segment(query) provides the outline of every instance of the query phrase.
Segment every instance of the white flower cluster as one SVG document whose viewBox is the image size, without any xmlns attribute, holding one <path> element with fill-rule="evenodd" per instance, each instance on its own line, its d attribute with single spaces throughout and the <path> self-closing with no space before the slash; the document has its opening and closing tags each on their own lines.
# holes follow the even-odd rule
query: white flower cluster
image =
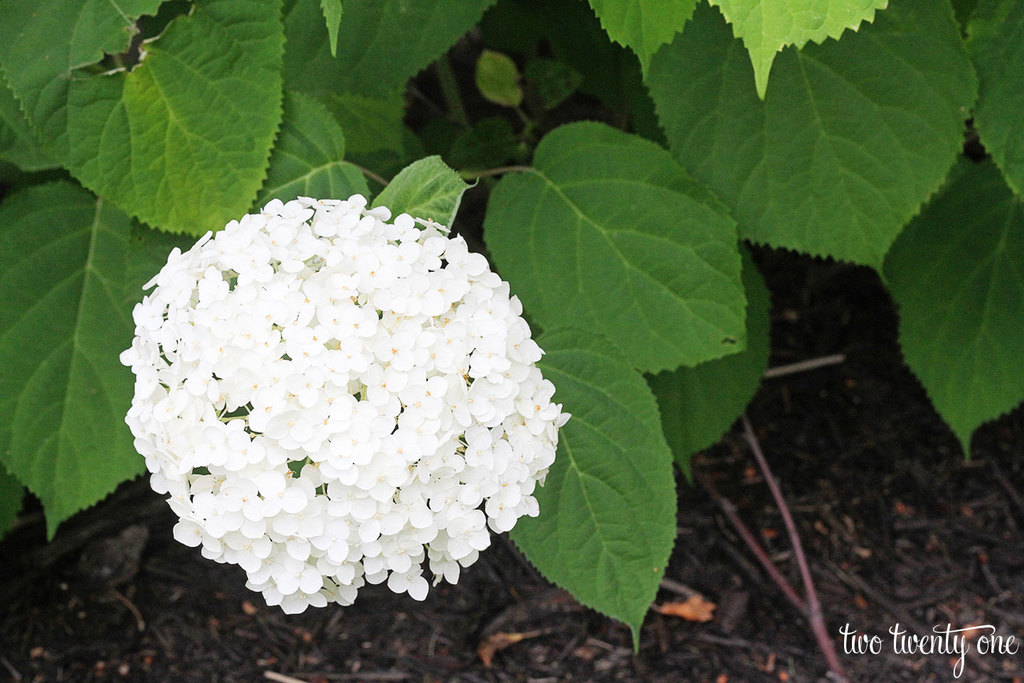
<svg viewBox="0 0 1024 683">
<path fill-rule="evenodd" d="M 137 337 L 120 358 L 136 374 L 135 397 L 126 419 L 149 469 L 154 490 L 166 494 L 178 517 L 174 537 L 214 560 L 238 564 L 247 572 L 248 586 L 291 614 L 332 602 L 351 604 L 362 584 L 386 582 L 392 590 L 422 600 L 428 591 L 424 562 L 436 580 L 453 582 L 490 542 L 490 531 L 509 531 L 521 516 L 539 514 L 533 492 L 554 460 L 558 429 L 569 417 L 551 400 L 554 390 L 535 365 L 542 353 L 521 316 L 521 305 L 481 255 L 470 253 L 461 237 L 449 238 L 438 224 L 401 214 L 392 221 L 387 207 L 369 208 L 358 194 L 344 201 L 301 198 L 284 204 L 278 201 L 199 240 L 186 254 L 174 249 L 161 271 L 146 287 L 156 287 L 133 311 Z"/>
</svg>

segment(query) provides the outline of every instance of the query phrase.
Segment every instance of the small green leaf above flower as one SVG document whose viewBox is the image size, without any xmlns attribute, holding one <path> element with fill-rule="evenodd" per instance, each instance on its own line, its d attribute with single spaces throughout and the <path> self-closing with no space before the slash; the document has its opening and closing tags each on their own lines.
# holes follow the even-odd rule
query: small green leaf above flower
<svg viewBox="0 0 1024 683">
<path fill-rule="evenodd" d="M 469 186 L 457 173 L 446 165 L 439 156 L 432 156 L 415 162 L 404 169 L 385 187 L 373 202 L 373 206 L 388 206 L 394 214 L 403 213 L 435 221 L 450 228 L 463 194 Z"/>
<path fill-rule="evenodd" d="M 520 83 L 520 76 L 517 66 L 511 58 L 504 54 L 490 50 L 484 50 L 477 61 L 475 73 L 475 81 L 478 89 L 484 98 L 496 104 L 509 107 L 518 107 L 523 99 L 523 92 Z"/>
</svg>

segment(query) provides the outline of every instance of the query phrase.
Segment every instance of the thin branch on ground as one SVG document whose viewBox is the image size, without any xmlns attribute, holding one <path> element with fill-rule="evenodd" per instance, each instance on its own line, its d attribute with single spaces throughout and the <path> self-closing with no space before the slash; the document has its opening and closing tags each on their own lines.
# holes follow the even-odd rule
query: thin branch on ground
<svg viewBox="0 0 1024 683">
<path fill-rule="evenodd" d="M 1024 499 L 1021 495 L 1013 486 L 1003 473 L 995 461 L 990 462 L 992 472 L 996 480 L 1005 491 L 1009 499 L 1015 506 L 1024 519 Z"/>
<path fill-rule="evenodd" d="M 663 578 L 660 585 L 661 588 L 687 598 L 695 596 L 701 596 L 702 594 L 698 591 L 680 582 L 667 578 Z"/>
<path fill-rule="evenodd" d="M 800 538 L 788 506 L 765 458 L 750 421 L 745 414 L 741 417 L 744 430 L 744 435 L 764 476 L 784 522 L 804 586 L 807 606 L 806 615 L 816 640 L 833 676 L 839 680 L 848 680 L 825 624 L 821 606 Z"/>
<path fill-rule="evenodd" d="M 309 683 L 304 679 L 299 679 L 279 673 L 271 671 L 264 671 L 264 678 L 279 683 Z"/>
<path fill-rule="evenodd" d="M 801 649 L 785 645 L 761 643 L 733 637 L 723 637 L 708 633 L 700 633 L 695 637 L 700 641 L 727 647 L 731 647 L 768 652 L 779 652 L 794 657 L 806 658 L 808 654 Z"/>
<path fill-rule="evenodd" d="M 11 676 L 11 680 L 16 682 L 23 680 L 21 673 L 16 669 L 13 666 L 4 656 L 0 655 L 0 664 L 3 664 L 4 668 L 6 668 L 8 672 Z"/>
<path fill-rule="evenodd" d="M 769 576 L 776 584 L 787 598 L 801 614 L 807 615 L 807 607 L 805 602 L 778 569 L 750 530 L 738 515 L 734 504 L 719 492 L 705 475 L 694 468 L 694 478 L 711 497 L 719 507 Z"/>
<path fill-rule="evenodd" d="M 143 618 L 138 608 L 122 593 L 113 587 L 108 587 L 108 593 L 124 605 L 134 617 L 136 621 L 137 629 L 140 633 L 145 631 L 146 626 Z"/>
<path fill-rule="evenodd" d="M 860 577 L 827 560 L 825 564 L 827 568 L 831 572 L 850 588 L 866 596 L 891 615 L 895 617 L 898 622 L 908 625 L 915 633 L 927 633 L 930 629 L 919 621 L 904 607 L 891 600 Z"/>
<path fill-rule="evenodd" d="M 271 671 L 264 671 L 264 678 L 279 683 L 308 683 L 312 680 L 367 681 L 404 681 L 412 679 L 413 675 L 402 672 L 392 671 L 345 673 L 333 673 L 321 672 L 296 674 L 305 678 L 299 678 Z"/>
<path fill-rule="evenodd" d="M 766 379 L 775 378 L 844 363 L 846 359 L 845 354 L 835 354 L 831 355 L 809 359 L 802 361 L 766 369 L 762 376 Z"/>
</svg>

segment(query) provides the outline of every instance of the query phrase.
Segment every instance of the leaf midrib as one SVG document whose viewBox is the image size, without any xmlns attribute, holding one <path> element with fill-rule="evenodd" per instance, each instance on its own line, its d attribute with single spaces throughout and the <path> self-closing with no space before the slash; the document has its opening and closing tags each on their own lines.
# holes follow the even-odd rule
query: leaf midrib
<svg viewBox="0 0 1024 683">
<path fill-rule="evenodd" d="M 68 372 L 68 382 L 64 391 L 64 397 L 61 407 L 60 427 L 57 433 L 64 433 L 66 429 L 66 417 L 69 413 L 69 403 L 71 396 L 71 378 L 76 376 L 81 362 L 85 362 L 91 365 L 82 352 L 80 346 L 80 329 L 86 303 L 91 292 L 92 286 L 93 265 L 101 222 L 100 218 L 103 204 L 103 198 L 97 198 L 93 215 L 93 219 L 88 228 L 90 234 L 88 251 L 82 269 L 82 286 L 77 304 L 71 341 L 71 359 Z M 58 440 L 58 462 L 61 458 L 61 448 Z"/>
</svg>

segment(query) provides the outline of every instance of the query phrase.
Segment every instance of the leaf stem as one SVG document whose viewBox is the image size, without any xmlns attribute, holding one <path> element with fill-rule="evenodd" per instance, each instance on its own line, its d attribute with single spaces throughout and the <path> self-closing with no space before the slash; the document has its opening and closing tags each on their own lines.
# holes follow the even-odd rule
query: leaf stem
<svg viewBox="0 0 1024 683">
<path fill-rule="evenodd" d="M 368 169 L 357 164 L 355 164 L 350 161 L 346 161 L 346 163 L 350 163 L 366 177 L 383 186 L 387 186 L 390 181 L 387 179 Z"/>
<path fill-rule="evenodd" d="M 534 170 L 532 166 L 518 165 L 511 165 L 478 171 L 463 171 L 459 174 L 465 179 L 477 179 L 502 175 L 509 173 L 517 173 L 528 172 Z"/>
<path fill-rule="evenodd" d="M 512 107 L 514 112 L 523 124 L 524 126 L 522 132 L 518 136 L 520 140 L 530 140 L 532 137 L 536 128 L 536 121 L 530 118 L 520 106 L 517 105 Z"/>
</svg>

